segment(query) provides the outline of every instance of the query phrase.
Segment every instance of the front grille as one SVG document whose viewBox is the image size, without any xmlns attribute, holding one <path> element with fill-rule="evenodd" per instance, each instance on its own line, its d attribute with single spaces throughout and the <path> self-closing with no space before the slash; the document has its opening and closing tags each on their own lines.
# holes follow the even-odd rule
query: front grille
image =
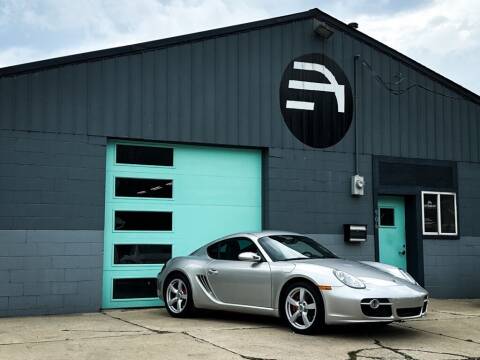
<svg viewBox="0 0 480 360">
<path fill-rule="evenodd" d="M 383 298 L 378 298 L 379 306 L 375 309 L 370 307 L 370 301 L 374 299 L 370 298 L 366 298 L 361 300 L 361 308 L 364 315 L 371 317 L 383 317 L 387 318 L 392 316 L 392 307 L 389 299 Z"/>
<path fill-rule="evenodd" d="M 364 315 L 371 317 L 391 317 L 392 315 L 392 310 L 391 305 L 381 305 L 376 309 L 371 308 L 369 305 L 361 305 L 361 308 Z"/>
<path fill-rule="evenodd" d="M 397 315 L 400 317 L 409 317 L 421 315 L 422 307 L 413 307 L 411 308 L 401 308 L 397 309 Z"/>
</svg>

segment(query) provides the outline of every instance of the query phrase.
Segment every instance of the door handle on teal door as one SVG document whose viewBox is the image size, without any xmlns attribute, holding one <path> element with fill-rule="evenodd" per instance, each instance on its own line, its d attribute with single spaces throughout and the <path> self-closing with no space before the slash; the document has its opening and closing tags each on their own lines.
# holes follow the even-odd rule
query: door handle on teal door
<svg viewBox="0 0 480 360">
<path fill-rule="evenodd" d="M 406 251 L 404 250 L 400 251 L 399 252 L 400 255 L 405 255 L 406 253 Z"/>
<path fill-rule="evenodd" d="M 214 274 L 218 274 L 218 270 L 214 269 L 210 268 L 212 269 L 208 269 L 208 273 L 212 275 Z"/>
</svg>

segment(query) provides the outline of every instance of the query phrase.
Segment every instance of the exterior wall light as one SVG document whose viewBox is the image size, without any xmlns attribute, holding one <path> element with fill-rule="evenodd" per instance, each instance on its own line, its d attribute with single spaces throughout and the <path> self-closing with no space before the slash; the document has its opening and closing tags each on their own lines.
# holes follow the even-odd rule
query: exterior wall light
<svg viewBox="0 0 480 360">
<path fill-rule="evenodd" d="M 314 31 L 317 35 L 323 39 L 327 39 L 333 34 L 333 30 L 324 22 L 322 22 L 316 19 L 314 19 L 313 24 Z"/>
</svg>

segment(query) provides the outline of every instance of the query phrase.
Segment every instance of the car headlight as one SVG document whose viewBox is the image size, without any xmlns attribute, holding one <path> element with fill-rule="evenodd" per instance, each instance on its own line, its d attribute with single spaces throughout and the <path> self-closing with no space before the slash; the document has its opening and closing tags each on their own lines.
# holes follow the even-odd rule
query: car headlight
<svg viewBox="0 0 480 360">
<path fill-rule="evenodd" d="M 364 282 L 350 274 L 343 271 L 337 270 L 333 270 L 333 272 L 336 278 L 344 284 L 350 287 L 354 288 L 361 289 L 366 287 L 364 283 Z"/>
<path fill-rule="evenodd" d="M 406 280 L 413 284 L 418 285 L 418 284 L 414 278 L 407 272 L 401 269 L 399 269 L 399 271 L 402 277 Z"/>
</svg>

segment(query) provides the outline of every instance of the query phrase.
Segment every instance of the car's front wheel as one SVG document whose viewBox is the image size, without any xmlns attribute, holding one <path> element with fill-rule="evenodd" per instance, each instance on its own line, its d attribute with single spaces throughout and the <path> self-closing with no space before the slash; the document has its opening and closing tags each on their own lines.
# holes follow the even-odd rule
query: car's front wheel
<svg viewBox="0 0 480 360">
<path fill-rule="evenodd" d="M 182 274 L 175 274 L 167 279 L 163 296 L 167 312 L 174 317 L 187 317 L 192 315 L 194 311 L 194 308 L 192 292 L 190 284 L 187 278 Z"/>
<path fill-rule="evenodd" d="M 281 307 L 283 317 L 291 329 L 296 332 L 302 334 L 311 334 L 317 331 L 324 326 L 324 308 L 322 299 L 318 289 L 308 282 L 299 282 L 288 285 L 284 292 L 283 301 Z"/>
</svg>

